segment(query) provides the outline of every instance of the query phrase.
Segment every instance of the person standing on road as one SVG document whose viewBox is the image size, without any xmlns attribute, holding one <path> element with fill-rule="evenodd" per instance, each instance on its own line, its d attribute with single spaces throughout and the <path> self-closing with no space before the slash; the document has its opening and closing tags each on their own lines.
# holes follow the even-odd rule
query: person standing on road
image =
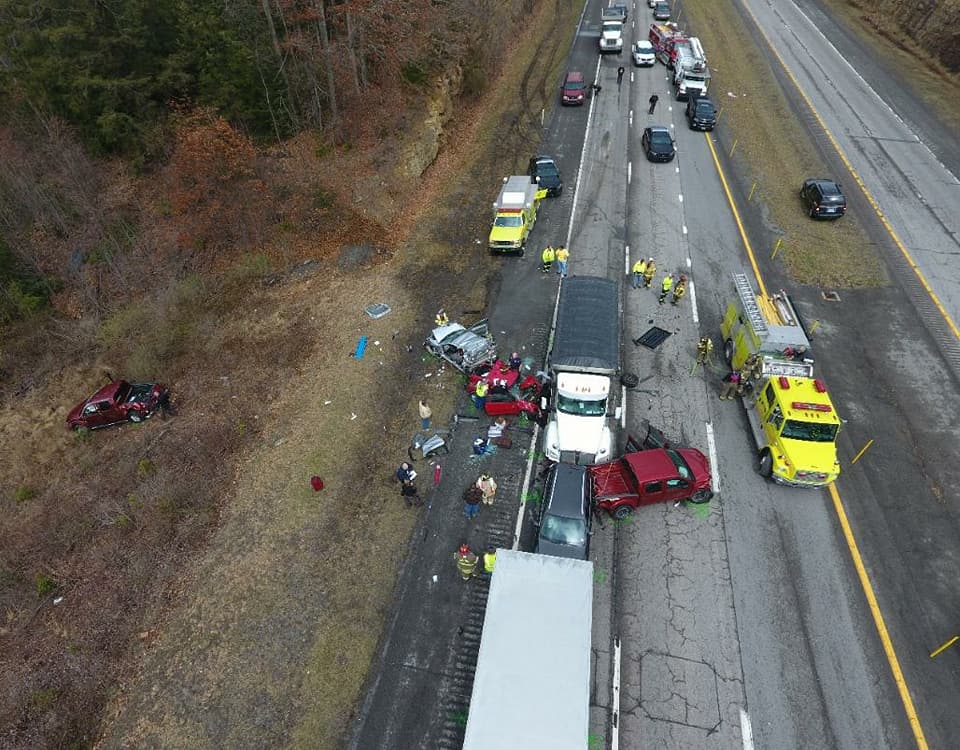
<svg viewBox="0 0 960 750">
<path fill-rule="evenodd" d="M 617 83 L 618 87 L 621 85 L 625 70 L 624 66 L 619 66 L 617 72 Z"/>
<path fill-rule="evenodd" d="M 476 384 L 474 394 L 474 404 L 476 409 L 481 412 L 484 410 L 485 400 L 489 387 L 487 382 L 484 380 L 479 380 Z"/>
<path fill-rule="evenodd" d="M 478 562 L 478 558 L 470 549 L 465 542 L 454 555 L 454 558 L 457 569 L 464 581 L 469 581 L 471 577 L 475 574 Z"/>
<path fill-rule="evenodd" d="M 723 384 L 721 392 L 719 396 L 720 400 L 729 400 L 734 398 L 737 394 L 739 389 L 741 377 L 739 372 L 735 370 L 731 370 L 723 377 Z"/>
<path fill-rule="evenodd" d="M 482 492 L 482 502 L 487 505 L 493 505 L 496 493 L 498 486 L 494 479 L 489 475 L 485 474 L 481 474 L 477 481 L 475 486 Z"/>
<path fill-rule="evenodd" d="M 681 274 L 673 291 L 673 295 L 670 303 L 675 306 L 683 296 L 685 293 L 687 281 L 687 277 L 685 275 Z"/>
<path fill-rule="evenodd" d="M 662 305 L 669 294 L 673 285 L 673 279 L 672 274 L 668 273 L 662 281 L 661 290 L 658 303 Z"/>
<path fill-rule="evenodd" d="M 477 485 L 472 485 L 465 490 L 463 495 L 464 505 L 464 512 L 467 519 L 471 520 L 478 515 L 480 506 L 483 499 L 483 492 Z"/>
<path fill-rule="evenodd" d="M 644 285 L 645 288 L 649 288 L 656 273 L 656 265 L 654 260 L 651 256 L 647 261 L 646 267 L 643 273 Z"/>
<path fill-rule="evenodd" d="M 418 410 L 421 421 L 421 429 L 425 431 L 429 430 L 432 416 L 432 409 L 425 400 L 421 399 L 419 402 Z"/>
<path fill-rule="evenodd" d="M 658 95 L 652 94 L 649 100 L 649 107 L 648 114 L 653 116 L 658 100 Z"/>
<path fill-rule="evenodd" d="M 552 246 L 548 246 L 543 249 L 541 257 L 541 271 L 544 273 L 549 273 L 552 269 L 555 258 L 555 251 Z"/>
<path fill-rule="evenodd" d="M 556 250 L 556 258 L 558 265 L 558 274 L 562 277 L 567 277 L 567 265 L 569 257 L 569 252 L 566 247 L 562 246 Z"/>
<path fill-rule="evenodd" d="M 713 349 L 713 341 L 708 337 L 701 337 L 698 342 L 697 347 L 697 363 L 705 365 L 711 356 Z"/>
<path fill-rule="evenodd" d="M 643 257 L 641 259 L 635 262 L 632 269 L 632 278 L 631 282 L 633 290 L 640 288 L 643 276 L 646 269 L 647 261 Z"/>
</svg>

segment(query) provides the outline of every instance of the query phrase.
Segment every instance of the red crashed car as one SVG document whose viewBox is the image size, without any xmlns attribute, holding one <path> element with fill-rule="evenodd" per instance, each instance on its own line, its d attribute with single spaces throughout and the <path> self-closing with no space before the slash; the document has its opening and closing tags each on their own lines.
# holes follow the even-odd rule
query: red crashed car
<svg viewBox="0 0 960 750">
<path fill-rule="evenodd" d="M 168 408 L 169 404 L 169 391 L 161 384 L 132 384 L 123 380 L 117 380 L 106 385 L 71 410 L 66 420 L 68 427 L 75 430 L 82 428 L 94 429 L 124 422 L 137 423 L 149 418 L 158 410 Z"/>
<path fill-rule="evenodd" d="M 474 394 L 478 382 L 485 381 L 489 387 L 483 404 L 485 413 L 491 416 L 527 414 L 531 419 L 537 419 L 540 414 L 539 402 L 543 386 L 538 379 L 530 375 L 521 379 L 519 371 L 508 368 L 502 360 L 497 360 L 489 370 L 482 368 L 473 372 L 469 377 L 467 389 L 470 394 Z"/>
</svg>

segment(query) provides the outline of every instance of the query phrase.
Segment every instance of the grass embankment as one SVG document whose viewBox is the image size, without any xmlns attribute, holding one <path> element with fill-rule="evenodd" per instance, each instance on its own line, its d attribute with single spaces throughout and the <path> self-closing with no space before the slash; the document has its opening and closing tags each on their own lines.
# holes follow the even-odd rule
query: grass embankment
<svg viewBox="0 0 960 750">
<path fill-rule="evenodd" d="M 298 335 L 311 352 L 297 372 L 276 388 L 278 398 L 258 412 L 268 438 L 240 465 L 221 527 L 183 588 L 182 601 L 170 614 L 116 706 L 117 720 L 107 731 L 104 746 L 161 746 L 193 748 L 284 745 L 324 749 L 339 746 L 371 665 L 390 605 L 393 587 L 416 516 L 402 506 L 390 477 L 417 423 L 416 400 L 426 395 L 440 423 L 453 404 L 460 380 L 450 374 L 424 379 L 436 366 L 413 367 L 404 346 L 422 337 L 436 308 L 444 304 L 452 316 L 484 308 L 487 276 L 500 266 L 474 240 L 485 237 L 491 201 L 502 176 L 522 166 L 540 137 L 539 110 L 551 104 L 580 7 L 572 2 L 548 0 L 536 6 L 524 26 L 539 36 L 518 38 L 499 77 L 480 101 L 451 124 L 445 152 L 408 194 L 413 198 L 403 212 L 417 228 L 389 264 L 357 272 L 325 266 L 322 274 L 279 291 L 270 313 L 299 320 Z M 391 303 L 393 313 L 376 323 L 363 318 L 360 307 L 375 300 Z M 359 335 L 370 335 L 370 348 L 363 361 L 349 358 Z M 314 495 L 306 480 L 314 473 L 325 477 L 325 491 Z"/>
<path fill-rule="evenodd" d="M 684 6 L 689 23 L 705 46 L 712 70 L 712 97 L 721 111 L 721 140 L 737 167 L 746 195 L 754 185 L 752 203 L 757 205 L 771 236 L 784 240 L 777 256 L 794 281 L 824 287 L 862 287 L 886 284 L 887 274 L 875 246 L 852 210 L 841 220 L 830 222 L 811 221 L 802 210 L 797 194 L 803 180 L 810 177 L 831 177 L 847 185 L 856 184 L 845 174 L 833 173 L 795 113 L 806 106 L 793 90 L 784 90 L 776 76 L 768 49 L 759 47 L 752 35 L 744 31 L 746 20 L 732 0 L 687 0 Z M 769 248 L 757 248 L 758 252 L 772 253 L 774 239 Z"/>
</svg>

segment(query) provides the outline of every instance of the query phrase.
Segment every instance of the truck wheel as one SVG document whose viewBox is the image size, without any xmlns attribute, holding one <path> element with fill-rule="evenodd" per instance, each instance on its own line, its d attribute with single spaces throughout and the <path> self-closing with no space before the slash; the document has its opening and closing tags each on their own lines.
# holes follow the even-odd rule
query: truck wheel
<svg viewBox="0 0 960 750">
<path fill-rule="evenodd" d="M 732 340 L 728 339 L 724 343 L 724 355 L 725 359 L 728 364 L 732 364 L 732 359 L 734 351 L 734 348 Z"/>
<path fill-rule="evenodd" d="M 695 504 L 701 504 L 709 502 L 712 498 L 714 493 L 710 490 L 706 489 L 700 489 L 689 498 L 689 501 Z"/>
<path fill-rule="evenodd" d="M 760 454 L 759 465 L 759 473 L 765 478 L 770 478 L 772 475 L 772 455 L 768 449 L 764 449 Z"/>
<path fill-rule="evenodd" d="M 627 388 L 630 389 L 636 388 L 639 384 L 639 376 L 633 373 L 626 373 L 621 376 L 620 380 L 622 385 Z"/>
<path fill-rule="evenodd" d="M 614 509 L 612 513 L 613 518 L 618 521 L 622 521 L 631 516 L 634 509 L 626 505 L 621 505 Z"/>
<path fill-rule="evenodd" d="M 128 415 L 128 420 L 133 423 L 139 423 L 143 421 L 143 415 L 136 411 L 131 411 Z"/>
<path fill-rule="evenodd" d="M 525 251 L 525 246 L 521 246 L 518 252 L 518 257 L 524 257 Z"/>
</svg>

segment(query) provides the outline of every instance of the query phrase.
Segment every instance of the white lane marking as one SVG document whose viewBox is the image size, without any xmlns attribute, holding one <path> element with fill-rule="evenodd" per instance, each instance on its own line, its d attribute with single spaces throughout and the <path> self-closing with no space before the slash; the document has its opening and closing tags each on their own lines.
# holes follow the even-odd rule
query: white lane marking
<svg viewBox="0 0 960 750">
<path fill-rule="evenodd" d="M 692 317 L 695 325 L 699 325 L 699 318 L 696 300 L 695 286 L 692 278 L 688 283 L 689 285 L 690 297 L 692 308 Z"/>
<path fill-rule="evenodd" d="M 682 203 L 684 199 L 682 194 L 679 194 L 678 198 L 680 203 Z"/>
<path fill-rule="evenodd" d="M 631 83 L 634 82 L 634 71 L 631 71 L 631 77 L 630 79 Z"/>
<path fill-rule="evenodd" d="M 676 168 L 675 166 L 675 171 L 678 175 L 679 174 L 679 170 L 680 171 L 678 166 Z"/>
<path fill-rule="evenodd" d="M 688 268 L 688 269 L 692 267 L 692 262 L 690 257 L 688 255 L 686 258 L 686 264 Z"/>
<path fill-rule="evenodd" d="M 711 466 L 711 470 L 713 483 L 713 489 L 716 494 L 720 495 L 720 486 L 718 470 L 717 457 L 713 428 L 711 423 L 707 422 L 706 426 L 708 446 L 708 453 Z"/>
<path fill-rule="evenodd" d="M 752 724 L 748 714 L 745 710 L 740 708 L 741 730 L 744 750 L 754 750 L 754 745 L 752 729 Z"/>
<path fill-rule="evenodd" d="M 584 160 L 589 140 L 590 128 L 595 107 L 596 100 L 596 96 L 591 96 L 590 107 L 588 113 L 588 118 L 585 130 L 584 142 L 581 151 L 577 176 L 575 183 L 573 201 L 568 229 L 566 237 L 565 247 L 570 247 L 573 228 L 577 205 L 577 199 L 583 175 L 584 167 Z M 598 58 L 593 82 L 597 82 L 599 74 L 601 59 Z"/>
<path fill-rule="evenodd" d="M 625 274 L 629 277 L 631 272 L 630 255 L 630 250 L 629 245 L 625 245 Z"/>
<path fill-rule="evenodd" d="M 539 424 L 535 423 L 528 454 L 527 466 L 521 491 L 520 504 L 518 515 L 515 527 L 512 549 L 516 551 L 519 547 L 519 543 L 525 509 L 525 502 L 530 485 L 533 465 L 539 431 Z"/>
<path fill-rule="evenodd" d="M 628 162 L 627 167 L 628 168 L 627 175 L 627 179 L 628 185 L 631 183 L 632 179 L 632 162 Z"/>
<path fill-rule="evenodd" d="M 685 237 L 688 233 L 688 229 L 686 225 L 683 225 L 682 228 L 682 233 Z"/>
<path fill-rule="evenodd" d="M 611 750 L 619 750 L 619 729 L 620 707 L 620 682 L 621 646 L 619 637 L 614 639 L 614 666 L 612 688 L 611 735 Z"/>
<path fill-rule="evenodd" d="M 620 418 L 621 429 L 626 429 L 626 386 L 623 385 L 621 395 L 621 420 Z"/>
<path fill-rule="evenodd" d="M 631 127 L 631 129 L 633 125 L 634 111 L 631 109 L 629 113 L 629 127 Z"/>
</svg>

